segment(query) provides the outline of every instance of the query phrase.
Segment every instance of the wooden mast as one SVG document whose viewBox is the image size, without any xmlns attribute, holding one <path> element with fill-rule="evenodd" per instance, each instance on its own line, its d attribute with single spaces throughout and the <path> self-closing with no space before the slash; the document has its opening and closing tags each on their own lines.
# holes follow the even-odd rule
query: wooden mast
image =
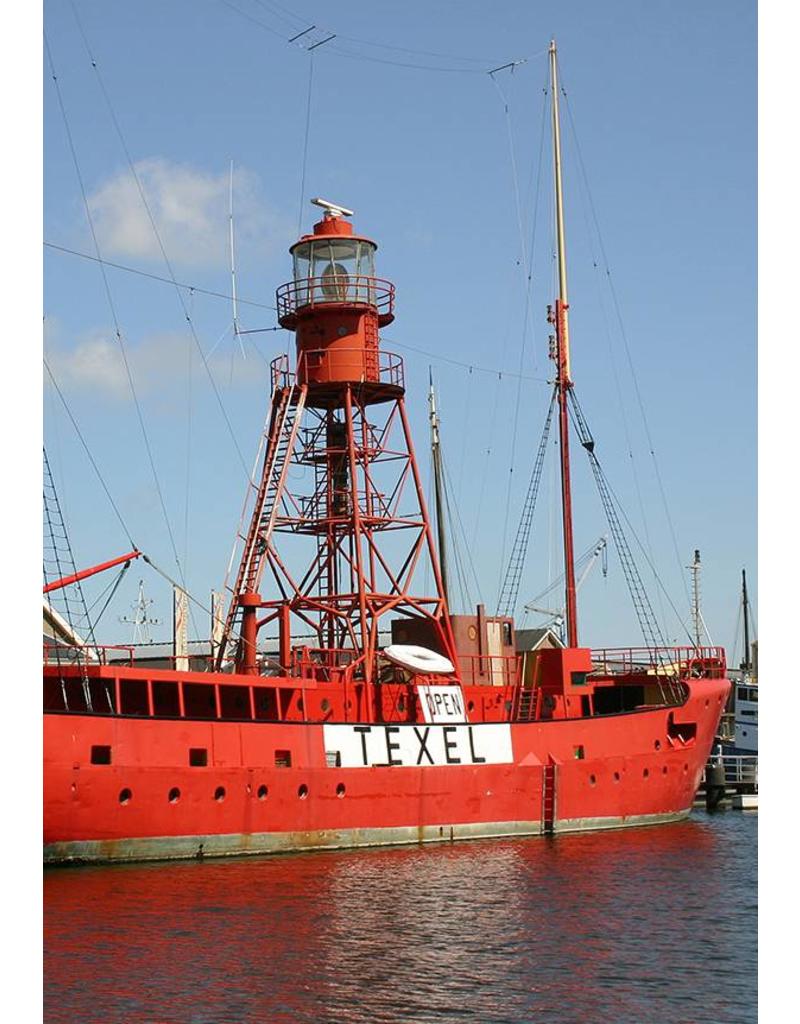
<svg viewBox="0 0 800 1024">
<path fill-rule="evenodd" d="M 548 318 L 555 328 L 557 375 L 556 385 L 558 398 L 562 501 L 562 526 L 564 549 L 567 646 L 578 647 L 577 616 L 569 452 L 568 392 L 572 385 L 570 369 L 566 260 L 564 230 L 558 85 L 557 74 L 556 43 L 552 39 L 549 49 L 552 115 L 554 169 L 559 296 L 555 303 L 555 310 L 550 309 Z"/>
</svg>

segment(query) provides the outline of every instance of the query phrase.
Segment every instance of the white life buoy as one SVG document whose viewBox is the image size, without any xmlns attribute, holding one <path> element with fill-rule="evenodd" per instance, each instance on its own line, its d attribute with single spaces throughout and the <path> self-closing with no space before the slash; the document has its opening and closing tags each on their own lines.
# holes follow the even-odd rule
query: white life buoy
<svg viewBox="0 0 800 1024">
<path fill-rule="evenodd" d="M 445 657 L 427 648 L 410 645 L 390 645 L 381 652 L 389 660 L 401 667 L 416 673 L 433 674 L 451 674 L 455 671 L 451 661 Z"/>
</svg>

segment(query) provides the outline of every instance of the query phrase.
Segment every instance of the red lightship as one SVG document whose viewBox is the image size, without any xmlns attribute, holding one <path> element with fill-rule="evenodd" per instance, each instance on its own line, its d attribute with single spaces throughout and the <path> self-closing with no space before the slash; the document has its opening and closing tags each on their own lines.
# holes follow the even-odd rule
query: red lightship
<svg viewBox="0 0 800 1024">
<path fill-rule="evenodd" d="M 688 816 L 728 693 L 724 652 L 718 648 L 664 649 L 651 634 L 642 650 L 591 651 L 578 645 L 569 479 L 568 417 L 571 409 L 582 445 L 593 459 L 593 441 L 575 399 L 570 374 L 555 52 L 551 58 L 560 291 L 552 312 L 556 377 L 550 415 L 557 409 L 561 452 L 568 644 L 519 658 L 511 614 L 451 615 L 407 420 L 402 359 L 381 349 L 378 330 L 393 320 L 394 286 L 374 276 L 375 243 L 354 233 L 346 210 L 327 203 L 324 218 L 292 247 L 295 278 L 277 291 L 280 324 L 296 333 L 296 364 L 281 356 L 272 365 L 272 399 L 260 476 L 249 491 L 229 585 L 230 603 L 223 631 L 207 663 L 158 668 L 92 646 L 92 658 L 46 649 L 44 671 L 44 853 L 46 862 L 181 858 L 564 832 L 674 821 Z M 649 607 L 612 517 L 611 528 L 639 611 Z M 268 629 L 277 639 L 277 655 L 266 660 L 258 649 L 259 632 Z M 426 596 L 419 587 L 426 570 L 434 585 Z"/>
</svg>

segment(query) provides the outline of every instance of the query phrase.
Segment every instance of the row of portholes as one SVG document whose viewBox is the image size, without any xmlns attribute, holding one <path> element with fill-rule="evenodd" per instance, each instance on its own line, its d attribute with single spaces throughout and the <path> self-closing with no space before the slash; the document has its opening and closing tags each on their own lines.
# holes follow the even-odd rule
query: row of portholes
<svg viewBox="0 0 800 1024">
<path fill-rule="evenodd" d="M 597 779 L 594 774 L 590 774 L 589 779 L 589 783 L 593 786 L 597 784 Z M 620 782 L 620 773 L 615 771 L 613 774 L 613 780 L 616 784 Z M 642 773 L 644 779 L 648 779 L 650 775 L 649 769 L 645 768 Z M 683 773 L 687 775 L 689 767 L 688 763 L 684 763 L 683 768 Z M 668 766 L 662 766 L 662 775 L 666 776 L 668 773 Z"/>
<path fill-rule="evenodd" d="M 126 787 L 119 792 L 119 804 L 126 805 L 132 801 L 132 790 Z M 174 804 L 178 803 L 181 797 L 181 791 L 178 787 L 174 787 L 169 790 L 167 797 L 169 803 Z M 227 795 L 225 787 L 220 786 L 215 789 L 213 797 L 215 801 L 220 803 L 224 801 Z M 260 801 L 266 800 L 269 794 L 267 785 L 260 785 L 256 794 Z M 297 795 L 300 800 L 307 799 L 309 792 L 307 785 L 301 784 L 298 788 Z M 346 795 L 346 788 L 343 783 L 339 783 L 336 788 L 336 796 L 341 799 Z M 248 785 L 247 790 L 248 794 L 252 791 Z"/>
</svg>

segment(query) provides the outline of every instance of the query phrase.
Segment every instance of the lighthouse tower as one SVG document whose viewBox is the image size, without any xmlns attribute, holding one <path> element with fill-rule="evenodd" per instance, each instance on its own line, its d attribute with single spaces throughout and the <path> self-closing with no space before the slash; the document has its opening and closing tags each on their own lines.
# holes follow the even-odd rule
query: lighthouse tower
<svg viewBox="0 0 800 1024">
<path fill-rule="evenodd" d="M 403 617 L 424 622 L 433 647 L 457 665 L 439 567 L 405 409 L 402 359 L 380 348 L 379 329 L 394 320 L 394 285 L 375 276 L 375 242 L 354 233 L 346 208 L 315 198 L 324 218 L 291 247 L 295 277 L 276 291 L 279 323 L 296 334 L 296 362 L 293 370 L 286 355 L 273 361 L 271 413 L 263 441 L 265 452 L 259 480 L 252 483 L 231 565 L 238 564 L 218 662 L 233 651 L 237 671 L 248 675 L 260 672 L 256 651 L 259 629 L 278 639 L 280 673 L 288 676 L 312 673 L 328 681 L 362 680 L 371 690 L 379 678 L 378 654 L 392 618 Z M 420 593 L 419 584 L 425 578 L 433 581 L 432 593 Z"/>
</svg>

